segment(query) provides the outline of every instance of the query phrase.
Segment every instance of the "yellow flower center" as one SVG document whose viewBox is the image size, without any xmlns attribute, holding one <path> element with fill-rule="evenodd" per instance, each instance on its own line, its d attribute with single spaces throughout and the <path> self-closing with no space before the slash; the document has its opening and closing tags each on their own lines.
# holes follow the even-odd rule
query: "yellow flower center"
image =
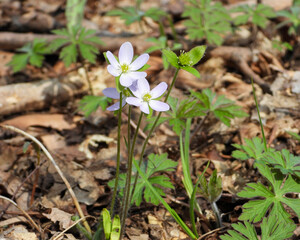
<svg viewBox="0 0 300 240">
<path fill-rule="evenodd" d="M 122 74 L 123 73 L 124 73 L 128 72 L 129 68 L 130 67 L 126 64 L 125 64 L 121 65 Z"/>
<path fill-rule="evenodd" d="M 143 97 L 143 101 L 148 102 L 151 100 L 151 95 L 148 93 L 146 93 Z"/>
</svg>

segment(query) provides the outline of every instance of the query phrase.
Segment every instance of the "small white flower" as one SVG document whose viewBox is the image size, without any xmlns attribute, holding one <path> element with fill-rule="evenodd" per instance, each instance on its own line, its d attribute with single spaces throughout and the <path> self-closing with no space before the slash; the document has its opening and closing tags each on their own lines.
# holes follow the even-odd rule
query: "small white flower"
<svg viewBox="0 0 300 240">
<path fill-rule="evenodd" d="M 147 114 L 151 113 L 150 112 L 149 107 L 156 111 L 168 111 L 170 107 L 169 106 L 168 104 L 157 100 L 154 99 L 156 99 L 163 95 L 163 94 L 166 90 L 168 86 L 165 82 L 162 82 L 156 86 L 156 87 L 151 90 L 148 82 L 144 77 L 143 79 L 139 79 L 137 82 L 137 88 L 135 89 L 131 89 L 131 90 L 135 97 L 127 97 L 126 100 L 127 103 L 135 106 L 140 107 L 141 111 Z"/>
<path fill-rule="evenodd" d="M 125 87 L 128 87 L 132 85 L 133 81 L 134 81 L 141 78 L 144 78 L 148 75 L 144 72 L 138 72 L 137 70 L 141 69 L 147 62 L 149 58 L 149 55 L 145 53 L 140 56 L 132 62 L 134 54 L 133 53 L 133 48 L 130 42 L 126 42 L 121 45 L 118 56 L 119 60 L 118 62 L 117 60 L 113 54 L 109 51 L 107 51 L 106 55 L 110 63 L 107 68 L 108 72 L 112 75 L 116 77 L 120 76 L 120 84 Z"/>
</svg>

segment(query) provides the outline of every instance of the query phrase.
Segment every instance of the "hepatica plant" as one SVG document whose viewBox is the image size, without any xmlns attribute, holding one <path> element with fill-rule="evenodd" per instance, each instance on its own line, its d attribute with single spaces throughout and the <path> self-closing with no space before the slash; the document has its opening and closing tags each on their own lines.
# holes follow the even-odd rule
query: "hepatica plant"
<svg viewBox="0 0 300 240">
<path fill-rule="evenodd" d="M 154 154 L 149 155 L 146 162 L 143 161 L 144 154 L 148 141 L 159 122 L 162 112 L 167 112 L 170 108 L 167 100 L 174 85 L 179 70 L 183 69 L 197 76 L 201 76 L 193 66 L 199 62 L 203 55 L 205 50 L 204 46 L 197 47 L 188 52 L 183 52 L 178 56 L 170 50 L 163 49 L 163 55 L 176 70 L 172 82 L 170 86 L 164 82 L 159 83 L 151 89 L 149 82 L 146 78 L 147 74 L 145 70 L 150 66 L 146 64 L 150 56 L 146 53 L 135 58 L 132 44 L 128 42 L 124 42 L 121 46 L 117 57 L 109 51 L 104 54 L 109 64 L 107 67 L 108 72 L 115 77 L 117 87 L 104 89 L 103 94 L 109 98 L 119 100 L 107 108 L 107 110 L 116 112 L 118 116 L 118 130 L 117 157 L 116 178 L 111 181 L 109 185 L 113 190 L 113 194 L 110 209 L 110 213 L 112 217 L 119 216 L 114 213 L 118 193 L 122 199 L 122 204 L 119 212 L 121 225 L 121 239 L 124 232 L 126 218 L 131 204 L 140 204 L 143 196 L 146 201 L 155 204 L 162 203 L 191 239 L 196 239 L 196 235 L 181 219 L 178 215 L 164 200 L 161 196 L 165 196 L 164 189 L 173 187 L 169 178 L 163 175 L 156 175 L 168 171 L 173 171 L 177 164 L 167 158 L 167 154 L 158 155 Z M 136 141 L 139 130 L 144 115 L 151 116 L 157 112 L 159 113 L 154 116 L 155 120 L 143 144 L 139 160 L 140 161 L 136 161 L 134 156 Z M 120 159 L 121 133 L 121 113 L 128 109 L 128 126 L 127 137 L 124 136 L 128 154 L 127 165 L 127 172 L 124 174 L 120 174 Z M 140 108 L 140 114 L 134 134 L 131 134 L 131 128 L 130 126 L 132 106 Z M 128 108 L 122 108 L 128 103 Z M 104 226 L 108 223 L 103 223 Z"/>
</svg>

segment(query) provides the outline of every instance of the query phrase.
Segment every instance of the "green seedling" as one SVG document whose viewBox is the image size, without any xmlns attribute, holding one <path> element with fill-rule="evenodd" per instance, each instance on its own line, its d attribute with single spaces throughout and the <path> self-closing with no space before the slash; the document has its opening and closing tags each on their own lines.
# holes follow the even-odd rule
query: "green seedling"
<svg viewBox="0 0 300 240">
<path fill-rule="evenodd" d="M 253 5 L 243 5 L 236 8 L 231 11 L 236 12 L 240 12 L 241 14 L 237 16 L 234 20 L 235 25 L 240 25 L 245 24 L 250 21 L 254 24 L 262 28 L 266 28 L 269 18 L 273 18 L 277 16 L 273 9 L 269 6 L 259 3 L 261 4 Z"/>
<path fill-rule="evenodd" d="M 284 26 L 289 26 L 288 33 L 291 35 L 295 35 L 299 34 L 300 26 L 300 3 L 298 2 L 297 2 L 288 10 L 284 10 L 277 12 L 277 15 L 286 18 L 286 20 L 281 23 L 277 25 L 277 28 L 280 28 Z"/>
<path fill-rule="evenodd" d="M 28 43 L 24 45 L 24 46 L 16 50 L 21 54 L 15 54 L 9 64 L 7 64 L 13 68 L 13 72 L 17 72 L 22 70 L 25 69 L 27 64 L 38 67 L 41 67 L 45 58 L 45 55 L 50 53 L 51 52 L 47 45 L 47 43 L 45 39 L 34 39 L 33 43 Z"/>
<path fill-rule="evenodd" d="M 284 222 L 280 222 L 275 214 L 271 216 L 263 219 L 261 226 L 261 236 L 260 238 L 255 230 L 255 226 L 246 220 L 243 225 L 242 223 L 232 224 L 233 230 L 229 230 L 227 234 L 220 237 L 223 240 L 283 240 L 288 238 L 292 236 L 294 231 L 296 227 L 295 225 L 288 224 Z"/>
<path fill-rule="evenodd" d="M 214 3 L 210 0 L 186 0 L 190 4 L 186 4 L 185 9 L 182 15 L 185 19 L 184 24 L 187 28 L 187 34 L 191 40 L 200 40 L 204 38 L 208 43 L 213 44 L 220 45 L 223 43 L 224 35 L 232 31 L 232 29 L 230 21 L 232 20 L 227 10 L 223 6 L 221 2 L 216 2 Z"/>
</svg>

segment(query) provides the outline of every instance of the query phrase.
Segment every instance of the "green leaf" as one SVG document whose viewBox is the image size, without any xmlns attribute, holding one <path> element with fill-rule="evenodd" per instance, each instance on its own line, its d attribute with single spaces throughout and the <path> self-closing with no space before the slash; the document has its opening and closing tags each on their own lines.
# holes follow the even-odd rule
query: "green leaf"
<svg viewBox="0 0 300 240">
<path fill-rule="evenodd" d="M 101 214 L 103 221 L 103 225 L 105 236 L 106 239 L 110 239 L 111 232 L 112 228 L 111 217 L 109 211 L 105 208 L 104 208 L 101 213 Z"/>
<path fill-rule="evenodd" d="M 82 57 L 90 62 L 95 64 L 96 62 L 96 54 L 100 53 L 99 52 L 97 48 L 91 45 L 83 43 L 80 43 L 79 45 L 79 49 Z"/>
<path fill-rule="evenodd" d="M 162 188 L 169 188 L 173 189 L 174 188 L 168 177 L 161 175 L 157 175 L 160 173 L 169 171 L 173 171 L 177 164 L 177 163 L 167 158 L 167 154 L 166 153 L 159 155 L 154 154 L 150 154 L 148 157 L 147 168 L 145 164 L 141 166 L 141 169 L 145 175 L 148 181 L 159 194 L 161 196 L 165 196 L 164 192 L 163 192 Z M 152 191 L 147 185 L 145 181 L 139 176 L 135 190 L 132 200 L 138 206 L 142 203 L 143 196 L 146 201 L 151 203 L 155 205 L 159 205 L 160 201 L 155 195 L 153 195 Z M 119 186 L 120 190 L 119 194 L 123 197 L 123 192 L 125 185 L 126 174 L 120 174 L 119 182 Z M 114 187 L 114 179 L 107 184 L 111 187 Z M 134 182 L 132 178 L 131 189 Z"/>
<path fill-rule="evenodd" d="M 216 202 L 220 197 L 222 192 L 222 180 L 220 176 L 218 178 L 217 173 L 217 172 L 218 171 L 214 170 L 208 182 L 207 181 L 204 177 L 200 179 L 200 184 L 198 189 L 199 193 L 203 195 L 210 203 Z"/>
<path fill-rule="evenodd" d="M 261 224 L 261 232 L 262 234 L 260 239 L 256 232 L 254 225 L 253 225 L 247 221 L 244 222 L 244 224 L 240 223 L 235 224 L 231 224 L 234 230 L 229 230 L 227 234 L 219 237 L 223 240 L 260 240 L 258 239 L 265 240 L 283 240 L 288 238 L 292 236 L 296 226 L 295 224 L 288 224 L 284 222 L 278 222 L 277 216 L 273 215 L 267 218 L 264 218 Z"/>
<path fill-rule="evenodd" d="M 111 102 L 111 99 L 105 96 L 84 96 L 83 99 L 80 100 L 78 109 L 84 112 L 84 116 L 87 117 L 93 112 L 94 112 L 100 107 L 104 110 L 105 110 L 109 102 Z"/>
<path fill-rule="evenodd" d="M 248 116 L 242 109 L 240 106 L 234 104 L 234 102 L 226 98 L 222 95 L 218 96 L 209 89 L 204 89 L 201 93 L 197 92 L 191 91 L 192 96 L 196 97 L 199 100 L 202 107 L 202 112 L 212 112 L 215 116 L 217 118 L 225 124 L 225 125 L 230 126 L 230 122 L 232 118 L 239 117 L 243 117 Z"/>
<path fill-rule="evenodd" d="M 290 214 L 285 211 L 283 204 L 287 205 L 300 217 L 300 199 L 294 199 L 286 197 L 285 194 L 295 192 L 299 192 L 299 186 L 300 182 L 299 179 L 294 179 L 290 174 L 285 180 L 285 175 L 283 175 L 278 171 L 272 171 L 266 164 L 256 163 L 256 166 L 259 171 L 269 182 L 271 188 L 266 187 L 260 183 L 249 183 L 241 192 L 237 194 L 240 197 L 251 198 L 258 197 L 264 199 L 255 200 L 251 200 L 243 205 L 243 212 L 239 219 L 242 220 L 257 222 L 261 220 L 265 216 L 268 210 L 270 215 L 277 215 L 280 221 L 284 221 L 288 223 L 293 222 L 290 218 Z"/>
<path fill-rule="evenodd" d="M 199 62 L 202 58 L 203 57 L 206 50 L 206 46 L 202 45 L 203 46 L 199 46 L 195 47 L 188 52 L 189 56 L 191 60 L 192 61 L 191 66 L 193 66 Z"/>
<path fill-rule="evenodd" d="M 279 151 L 273 152 L 264 153 L 259 162 L 266 164 L 272 165 L 273 168 L 278 169 L 285 175 L 290 174 L 298 176 L 300 179 L 300 156 L 295 156 L 285 149 L 283 149 L 280 153 Z"/>
<path fill-rule="evenodd" d="M 178 58 L 176 54 L 172 51 L 167 49 L 163 49 L 162 52 L 163 54 L 166 58 L 169 63 L 176 68 L 179 68 L 180 67 L 178 63 Z"/>
<path fill-rule="evenodd" d="M 62 49 L 59 57 L 63 60 L 63 61 L 66 66 L 67 67 L 71 65 L 72 63 L 76 62 L 78 53 L 77 54 L 77 49 L 75 44 L 70 44 Z"/>
<path fill-rule="evenodd" d="M 300 135 L 296 133 L 289 131 L 286 132 L 289 134 L 295 139 L 299 141 L 300 141 Z"/>
<path fill-rule="evenodd" d="M 121 226 L 120 219 L 119 215 L 115 215 L 113 220 L 111 232 L 110 240 L 119 240 L 120 238 L 121 230 Z"/>
<path fill-rule="evenodd" d="M 21 70 L 25 68 L 28 63 L 32 65 L 37 67 L 41 67 L 43 63 L 43 61 L 45 57 L 44 55 L 50 53 L 50 51 L 47 45 L 47 43 L 45 39 L 34 39 L 33 43 L 29 43 L 25 44 L 22 48 L 17 49 L 18 52 L 23 52 L 20 54 L 15 54 L 12 59 L 7 65 L 12 66 L 14 72 L 20 71 Z"/>
<path fill-rule="evenodd" d="M 180 68 L 192 74 L 196 77 L 200 78 L 200 73 L 194 68 L 189 66 L 185 66 Z"/>
<path fill-rule="evenodd" d="M 258 160 L 262 158 L 264 153 L 264 144 L 262 140 L 258 137 L 254 137 L 251 141 L 251 139 L 244 139 L 245 143 L 245 145 L 231 144 L 236 148 L 241 150 L 237 150 L 233 151 L 232 156 L 235 158 L 242 160 L 246 160 L 252 158 Z M 271 148 L 270 151 L 272 151 Z"/>
</svg>

